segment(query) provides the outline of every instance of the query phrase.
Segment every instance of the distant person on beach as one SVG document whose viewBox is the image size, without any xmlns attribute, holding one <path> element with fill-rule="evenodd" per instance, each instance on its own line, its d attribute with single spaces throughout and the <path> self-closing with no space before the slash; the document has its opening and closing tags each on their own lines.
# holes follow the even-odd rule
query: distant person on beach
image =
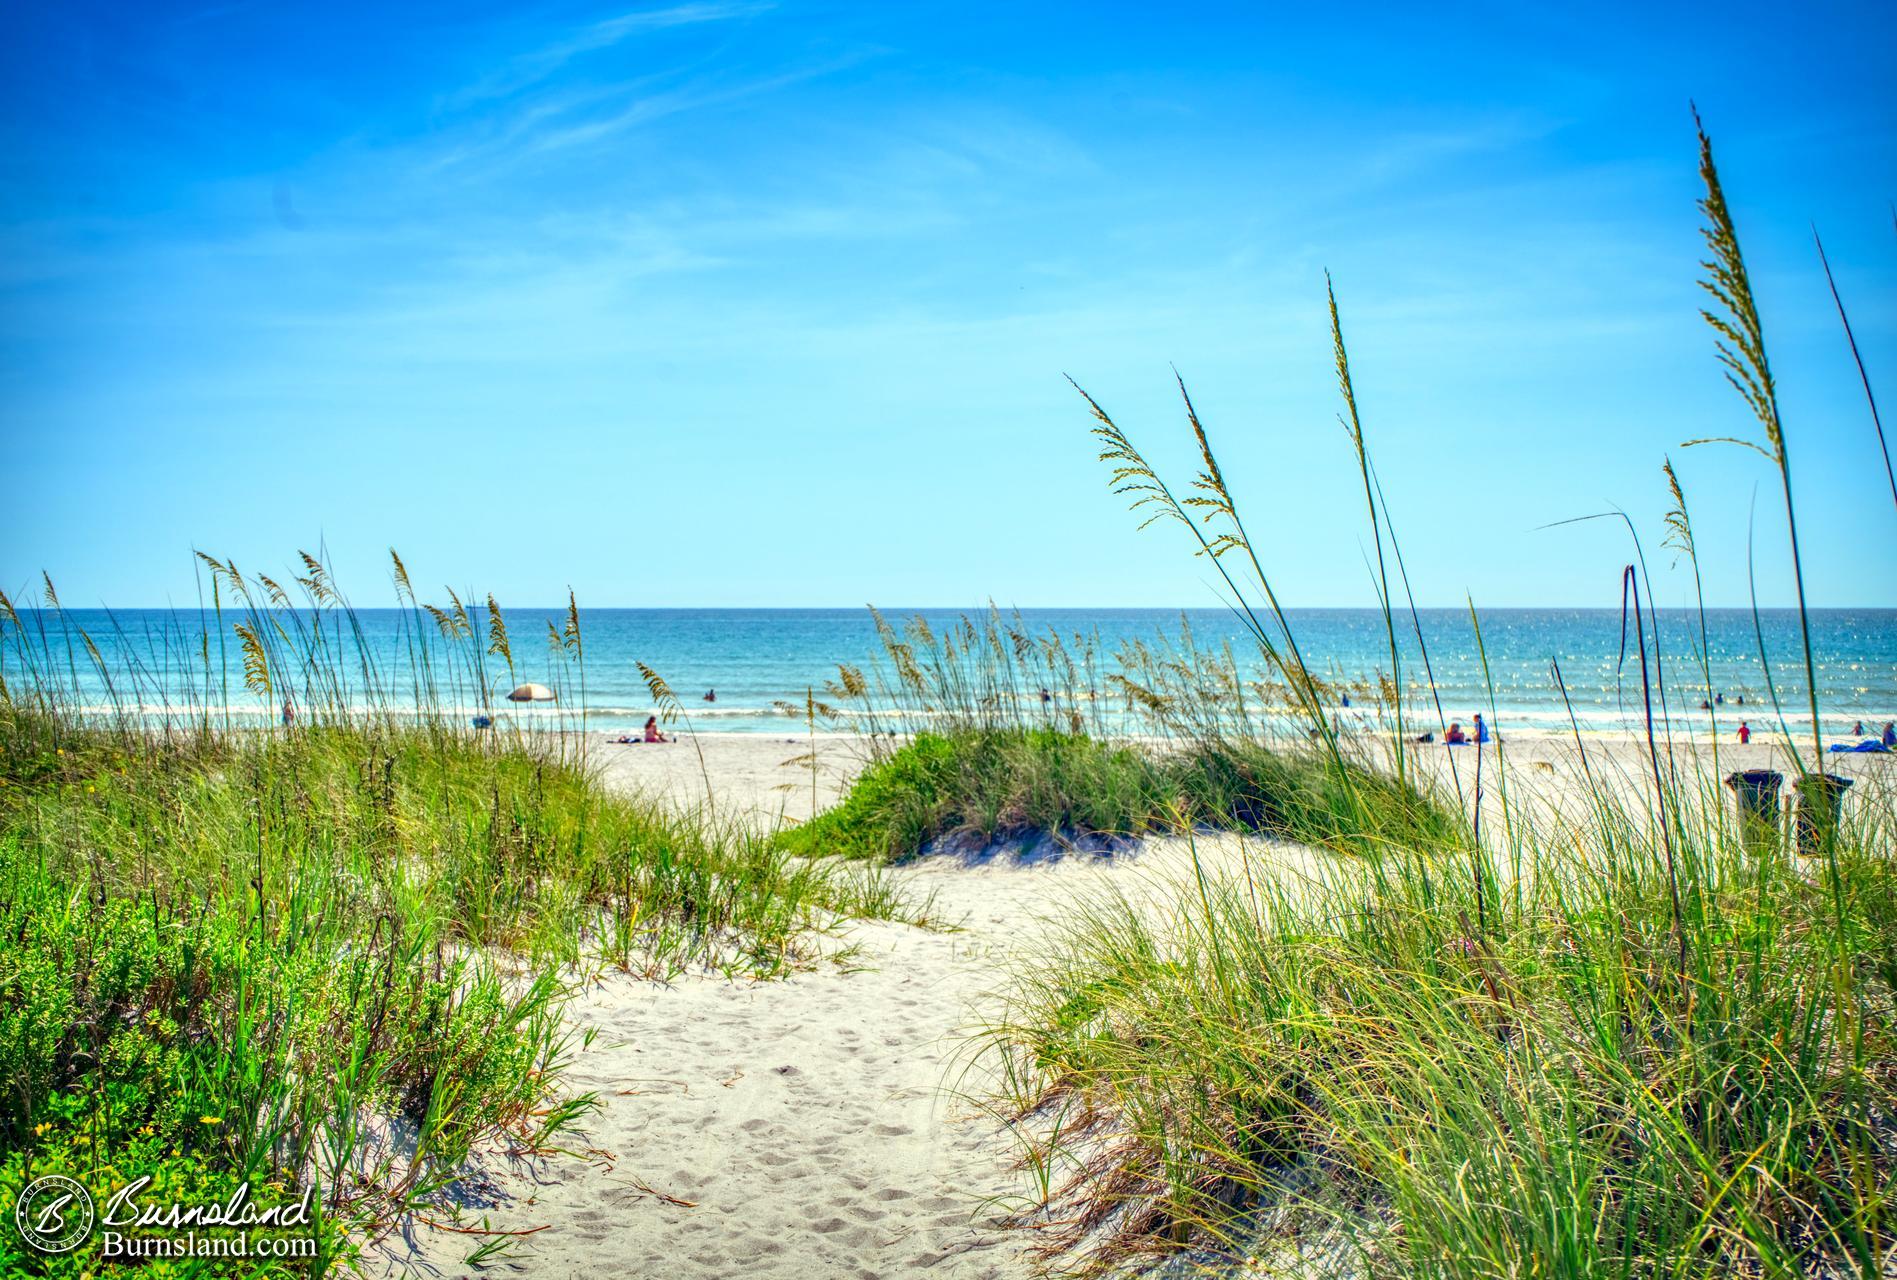
<svg viewBox="0 0 1897 1280">
<path fill-rule="evenodd" d="M 702 700 L 709 703 L 716 702 L 717 698 L 715 689 L 708 689 Z"/>
<path fill-rule="evenodd" d="M 1051 703 L 1052 696 L 1049 690 L 1044 687 L 1040 689 L 1040 699 L 1043 704 Z"/>
<path fill-rule="evenodd" d="M 1716 695 L 1715 700 L 1716 704 L 1723 705 L 1725 701 L 1723 692 Z"/>
<path fill-rule="evenodd" d="M 1343 708 L 1350 708 L 1351 704 L 1348 693 L 1343 693 L 1341 704 Z"/>
<path fill-rule="evenodd" d="M 1897 722 L 1887 722 L 1880 739 L 1886 747 L 1897 749 Z"/>
<path fill-rule="evenodd" d="M 1851 736 L 1861 738 L 1864 736 L 1865 732 L 1861 719 L 1854 724 L 1850 732 Z"/>
<path fill-rule="evenodd" d="M 1479 744 L 1488 742 L 1490 738 L 1489 732 L 1481 714 L 1476 712 L 1473 717 L 1473 723 L 1474 741 Z"/>
<path fill-rule="evenodd" d="M 1707 700 L 1703 699 L 1699 705 L 1699 709 L 1704 710 L 1711 710 L 1711 705 Z"/>
<path fill-rule="evenodd" d="M 1444 741 L 1446 745 L 1462 745 L 1467 743 L 1468 739 L 1459 722 L 1452 722 L 1444 735 Z"/>
<path fill-rule="evenodd" d="M 651 716 L 645 723 L 643 741 L 647 743 L 656 743 L 665 742 L 666 740 L 659 730 L 655 715 Z"/>
<path fill-rule="evenodd" d="M 1746 700 L 1743 694 L 1736 695 L 1735 701 L 1737 705 L 1744 705 Z"/>
<path fill-rule="evenodd" d="M 1751 732 L 1747 723 L 1742 721 L 1737 732 L 1738 740 L 1741 745 L 1749 743 Z"/>
<path fill-rule="evenodd" d="M 295 715 L 295 709 L 292 701 L 287 697 L 282 704 L 281 717 L 283 726 L 288 727 L 294 725 Z"/>
</svg>

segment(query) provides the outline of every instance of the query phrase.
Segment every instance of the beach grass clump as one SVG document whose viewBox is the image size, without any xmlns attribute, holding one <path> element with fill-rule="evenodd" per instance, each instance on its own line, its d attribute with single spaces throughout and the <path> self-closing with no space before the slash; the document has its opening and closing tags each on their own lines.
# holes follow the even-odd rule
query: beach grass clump
<svg viewBox="0 0 1897 1280">
<path fill-rule="evenodd" d="M 839 804 L 780 836 L 786 847 L 806 856 L 836 855 L 890 862 L 914 856 L 938 838 L 963 838 L 983 844 L 1034 835 L 1106 837 L 1140 835 L 1164 823 L 1170 792 L 1164 770 L 1142 752 L 1083 735 L 1050 729 L 967 730 L 945 734 L 923 733 L 868 765 Z"/>
<path fill-rule="evenodd" d="M 844 914 L 879 914 L 860 882 L 790 861 L 760 840 L 605 791 L 578 764 L 467 736 L 339 727 L 175 740 L 129 739 L 0 708 L 0 1060 L 10 1091 L 0 1122 L 0 1184 L 13 1189 L 46 1172 L 191 1175 L 228 1190 L 245 1177 L 284 1189 L 320 1185 L 325 1248 L 335 1254 L 419 1204 L 486 1137 L 538 1150 L 589 1100 L 562 1096 L 557 1075 L 571 1042 L 558 1017 L 574 978 L 603 964 L 661 977 L 695 964 L 768 978 L 806 962 L 808 931 Z M 377 1133 L 404 1132 L 414 1153 L 386 1166 Z"/>
<path fill-rule="evenodd" d="M 1441 849 L 1459 848 L 1467 839 L 1465 827 L 1450 808 L 1369 765 L 1336 766 L 1324 756 L 1238 739 L 1162 743 L 1122 742 L 1047 727 L 923 733 L 868 764 L 838 805 L 778 837 L 784 846 L 804 856 L 837 855 L 888 862 L 913 857 L 943 838 L 981 844 L 1037 837 L 1090 840 L 1136 837 L 1200 826 L 1259 833 L 1349 853 L 1395 843 Z"/>
<path fill-rule="evenodd" d="M 572 991 L 603 968 L 661 980 L 693 967 L 767 979 L 815 962 L 818 933 L 843 918 L 904 916 L 908 904 L 873 872 L 798 863 L 745 826 L 606 789 L 573 734 L 495 723 L 488 700 L 515 675 L 504 619 L 492 602 L 482 628 L 463 610 L 413 608 L 407 670 L 382 670 L 325 571 L 312 566 L 301 608 L 219 564 L 213 588 L 249 598 L 195 640 L 167 633 L 144 651 L 121 642 L 116 670 L 48 588 L 44 611 L 0 607 L 0 1020 L 0 1199 L 46 1174 L 63 1173 L 96 1190 L 152 1176 L 144 1199 L 223 1201 L 244 1182 L 259 1205 L 310 1200 L 319 1255 L 296 1269 L 324 1275 L 412 1217 L 453 1213 L 439 1193 L 465 1174 L 477 1145 L 548 1154 L 593 1098 L 564 1088 L 560 1075 L 581 1041 L 561 1016 Z M 11 1233 L 0 1239 L 0 1270 L 60 1273 L 70 1259 L 29 1255 Z M 236 642 L 231 668 L 253 709 L 231 704 L 221 651 L 226 631 Z M 578 607 L 549 649 L 578 666 Z M 508 1238 L 460 1225 L 485 1260 Z M 158 1261 L 155 1274 L 202 1273 L 203 1261 Z M 81 688 L 81 663 L 96 671 L 108 702 Z M 181 652 L 196 657 L 182 678 L 170 665 Z"/>
<path fill-rule="evenodd" d="M 1257 740 L 1222 737 L 1188 744 L 1168 757 L 1168 772 L 1179 795 L 1179 808 L 1201 825 L 1263 834 L 1337 852 L 1358 853 L 1397 848 L 1425 849 L 1438 853 L 1468 846 L 1470 828 L 1453 807 L 1424 787 L 1376 766 L 1346 758 L 1340 760 L 1312 750 L 1294 751 Z"/>
<path fill-rule="evenodd" d="M 1003 1104 L 1030 1139 L 1027 1160 L 1044 1174 L 1050 1216 L 1068 1227 L 1050 1241 L 1083 1263 L 1193 1242 L 1288 1267 L 1300 1241 L 1328 1241 L 1298 1274 L 1467 1276 L 1881 1275 L 1897 1225 L 1889 1190 L 1897 1167 L 1897 1036 L 1890 957 L 1897 886 L 1888 813 L 1856 823 L 1839 840 L 1847 913 L 1841 938 L 1826 879 L 1782 856 L 1759 861 L 1710 828 L 1679 847 L 1692 889 L 1681 979 L 1665 857 L 1655 842 L 1627 843 L 1638 817 L 1621 812 L 1626 831 L 1544 833 L 1564 854 L 1489 904 L 1491 930 L 1478 933 L 1469 882 L 1421 859 L 1341 860 L 1296 883 L 1270 860 L 1180 886 L 1159 917 L 1110 898 L 1093 903 L 1016 970 L 1011 1009 L 987 1031 L 1010 1082 Z M 1842 982 L 1833 960 L 1842 947 L 1856 982 Z"/>
</svg>

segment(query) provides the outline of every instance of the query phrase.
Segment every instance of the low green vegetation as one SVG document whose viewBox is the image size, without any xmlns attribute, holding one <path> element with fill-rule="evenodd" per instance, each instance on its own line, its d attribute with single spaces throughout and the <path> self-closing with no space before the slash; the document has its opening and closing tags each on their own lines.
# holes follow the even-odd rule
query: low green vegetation
<svg viewBox="0 0 1897 1280">
<path fill-rule="evenodd" d="M 1047 1196 L 1041 1210 L 1071 1226 L 1061 1243 L 1096 1261 L 1143 1249 L 1212 1242 L 1288 1270 L 1308 1243 L 1297 1273 L 1444 1277 L 1883 1274 L 1897 1227 L 1897 1172 L 1896 865 L 1888 855 L 1897 835 L 1886 807 L 1848 825 L 1837 850 L 1842 916 L 1825 873 L 1783 855 L 1749 856 L 1721 824 L 1691 823 L 1674 851 L 1687 890 L 1682 935 L 1671 912 L 1667 861 L 1642 815 L 1603 801 L 1590 829 L 1524 833 L 1535 872 L 1479 905 L 1466 874 L 1419 856 L 1337 861 L 1315 883 L 1278 876 L 1270 859 L 1181 886 L 1158 917 L 1112 901 L 1086 907 L 1051 945 L 1017 966 L 1011 1009 L 987 1031 L 1011 1085 L 1000 1105 L 1033 1137 L 1025 1153 Z"/>
<path fill-rule="evenodd" d="M 304 686 L 294 726 L 226 729 L 212 715 L 82 711 L 66 688 L 40 676 L 60 670 L 62 654 L 18 625 L 0 629 L 15 674 L 0 700 L 0 1114 L 0 1203 L 36 1177 L 59 1172 L 101 1191 L 151 1174 L 146 1200 L 222 1200 L 246 1179 L 260 1205 L 314 1197 L 319 1257 L 276 1264 L 297 1274 L 324 1275 L 412 1215 L 448 1214 L 435 1193 L 460 1175 L 477 1143 L 548 1152 L 593 1099 L 562 1087 L 561 1072 L 580 1042 L 561 1015 L 571 990 L 603 967 L 661 979 L 693 967 L 768 979 L 813 961 L 813 932 L 845 917 L 900 914 L 902 901 L 868 868 L 836 870 L 794 861 L 748 830 L 605 790 L 564 735 L 460 729 L 428 708 L 345 705 L 345 659 L 291 646 L 299 617 L 284 612 L 275 647 L 255 671 L 327 669 L 337 696 L 326 704 Z M 0 1273 L 79 1274 L 98 1265 L 96 1250 L 42 1257 L 10 1230 L 0 1234 Z M 259 1273 L 272 1263 L 154 1262 L 152 1274 Z M 475 1234 L 468 1246 L 490 1256 L 506 1239 Z"/>
<path fill-rule="evenodd" d="M 788 828 L 779 838 L 787 848 L 809 856 L 832 854 L 886 861 L 914 856 L 939 837 L 971 837 L 986 842 L 1039 833 L 1134 836 L 1165 823 L 1169 796 L 1163 771 L 1142 752 L 1051 729 L 969 730 L 945 734 L 923 733 L 865 768 L 841 802 L 801 827 Z"/>
<path fill-rule="evenodd" d="M 885 861 L 913 857 L 941 838 L 988 842 L 1046 835 L 1068 838 L 1131 837 L 1200 825 L 1253 832 L 1354 852 L 1397 840 L 1434 848 L 1456 848 L 1467 839 L 1465 826 L 1450 810 L 1368 766 L 1338 766 L 1318 753 L 1285 751 L 1257 742 L 1232 740 L 1164 745 L 1121 743 L 1052 728 L 964 728 L 944 733 L 924 732 L 870 763 L 838 805 L 778 837 L 785 848 L 806 856 L 836 855 Z"/>
</svg>

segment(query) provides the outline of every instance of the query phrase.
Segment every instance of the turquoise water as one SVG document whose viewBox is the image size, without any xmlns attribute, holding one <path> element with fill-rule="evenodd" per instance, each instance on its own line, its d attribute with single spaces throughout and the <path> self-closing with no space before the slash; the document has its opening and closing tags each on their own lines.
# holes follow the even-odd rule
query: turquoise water
<svg viewBox="0 0 1897 1280">
<path fill-rule="evenodd" d="M 879 650 L 871 617 L 861 609 L 759 610 L 582 610 L 587 723 L 604 729 L 640 724 L 654 708 L 635 663 L 644 662 L 671 682 L 699 730 L 784 732 L 790 725 L 774 703 L 802 703 L 805 689 L 834 677 L 837 663 L 867 664 Z M 1615 609 L 1488 610 L 1480 615 L 1487 677 L 1466 610 L 1426 610 L 1420 621 L 1446 716 L 1466 722 L 1479 709 L 1504 728 L 1566 729 L 1569 717 L 1553 681 L 1550 662 L 1558 660 L 1576 718 L 1587 729 L 1628 729 L 1640 724 L 1640 676 L 1634 657 L 1620 668 L 1621 616 Z M 114 703 L 135 704 L 154 715 L 160 707 L 227 703 L 231 716 L 248 721 L 275 716 L 275 707 L 244 692 L 236 642 L 227 637 L 228 697 L 219 693 L 217 636 L 200 646 L 202 622 L 197 611 L 73 611 L 22 614 L 29 643 L 58 684 L 76 686 L 80 705 L 105 709 Z M 1897 715 L 1897 609 L 1819 610 L 1812 619 L 1823 728 L 1828 738 L 1842 738 L 1860 718 L 1872 732 Z M 1663 611 L 1659 631 L 1673 705 L 1691 710 L 1714 691 L 1726 695 L 1717 712 L 1723 733 L 1746 718 L 1759 733 L 1773 723 L 1752 613 L 1721 609 L 1708 615 L 1711 691 L 1698 665 L 1698 617 L 1684 611 Z M 1383 617 L 1373 610 L 1291 610 L 1292 626 L 1309 665 L 1328 680 L 1367 681 L 1390 666 Z M 505 616 L 514 639 L 516 678 L 560 685 L 559 706 L 502 709 L 524 719 L 572 719 L 580 701 L 577 681 L 548 658 L 546 622 L 563 623 L 564 612 L 508 609 Z M 1178 611 L 1135 609 L 1023 610 L 1028 626 L 1070 636 L 1097 632 L 1103 649 L 1179 628 Z M 1757 620 L 1788 722 L 1796 731 L 1808 724 L 1796 613 L 1770 610 Z M 363 642 L 384 672 L 405 672 L 414 616 L 397 610 L 362 610 L 356 616 Z M 1230 641 L 1241 656 L 1250 650 L 1233 616 L 1216 608 L 1187 614 L 1202 647 Z M 1429 727 L 1435 711 L 1407 616 L 1400 617 L 1408 694 Z M 16 688 L 24 675 L 19 635 L 0 636 L 0 671 Z M 478 712 L 478 699 L 446 688 L 437 696 L 459 714 Z M 893 621 L 918 611 L 939 629 L 959 616 L 959 610 L 886 611 Z M 106 675 L 68 635 L 75 625 L 94 638 Z M 504 689 L 508 678 L 499 658 L 489 658 L 491 678 Z M 207 690 L 200 657 L 208 649 L 214 674 Z M 714 687 L 717 703 L 700 701 Z M 1686 717 L 1703 728 L 1703 713 Z"/>
</svg>

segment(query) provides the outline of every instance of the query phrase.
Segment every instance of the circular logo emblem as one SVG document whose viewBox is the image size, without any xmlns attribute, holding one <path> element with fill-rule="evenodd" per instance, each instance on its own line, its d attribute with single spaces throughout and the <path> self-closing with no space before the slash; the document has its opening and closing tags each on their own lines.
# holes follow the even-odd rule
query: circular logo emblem
<svg viewBox="0 0 1897 1280">
<path fill-rule="evenodd" d="M 80 1183 L 61 1175 L 50 1175 L 39 1178 L 27 1186 L 16 1201 L 14 1219 L 21 1236 L 29 1246 L 43 1253 L 58 1254 L 71 1251 L 88 1237 L 94 1222 L 94 1208 L 90 1195 Z"/>
</svg>

